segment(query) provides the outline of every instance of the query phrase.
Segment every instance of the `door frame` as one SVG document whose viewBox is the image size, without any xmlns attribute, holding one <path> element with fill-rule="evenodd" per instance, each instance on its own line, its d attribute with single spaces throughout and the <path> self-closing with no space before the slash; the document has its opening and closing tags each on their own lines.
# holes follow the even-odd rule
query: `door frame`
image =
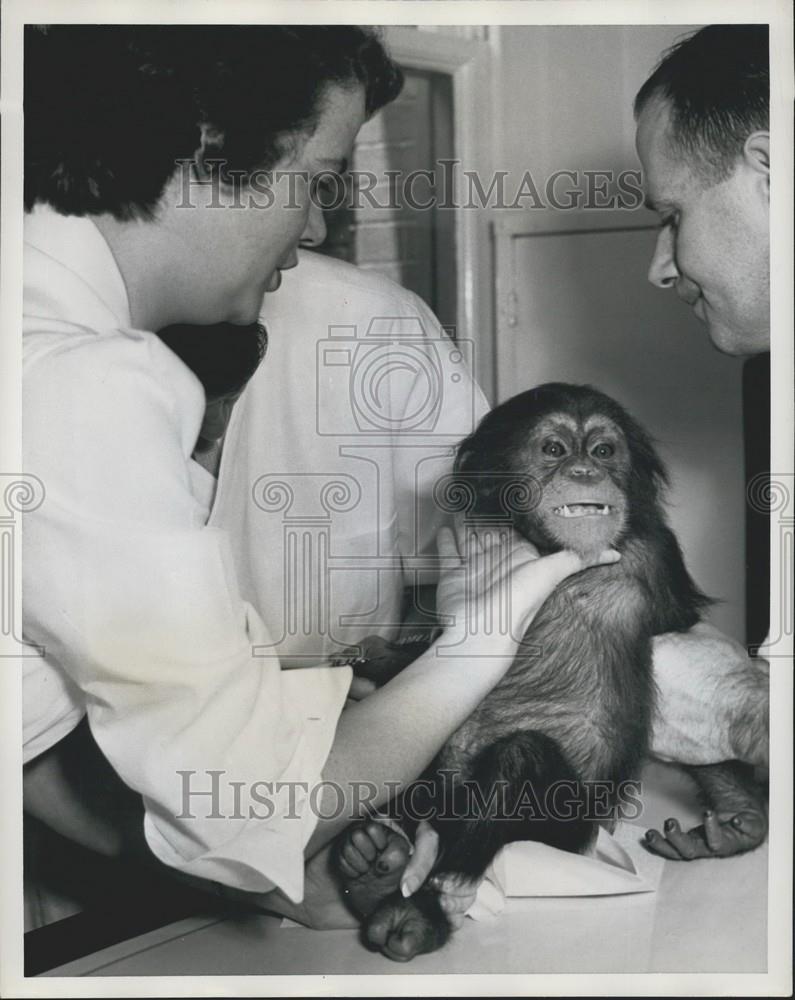
<svg viewBox="0 0 795 1000">
<path fill-rule="evenodd" d="M 401 66 L 450 76 L 453 102 L 453 142 L 454 156 L 466 170 L 474 170 L 482 177 L 490 176 L 492 144 L 484 133 L 491 121 L 492 79 L 492 50 L 486 37 L 464 37 L 426 30 L 420 30 L 399 26 L 384 27 L 384 37 L 391 55 Z M 491 245 L 487 208 L 455 208 L 456 273 L 456 337 L 473 342 L 474 376 L 488 397 L 493 398 L 494 380 L 494 347 L 491 284 Z M 456 198 L 460 189 L 458 171 L 455 178 Z"/>
</svg>

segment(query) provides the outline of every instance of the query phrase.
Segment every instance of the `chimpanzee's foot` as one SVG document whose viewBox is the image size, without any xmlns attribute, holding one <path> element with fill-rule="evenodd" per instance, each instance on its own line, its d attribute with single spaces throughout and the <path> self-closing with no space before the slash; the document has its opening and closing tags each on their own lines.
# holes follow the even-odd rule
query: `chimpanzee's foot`
<svg viewBox="0 0 795 1000">
<path fill-rule="evenodd" d="M 438 904 L 438 896 L 428 890 L 422 890 L 406 900 L 398 892 L 381 903 L 364 925 L 364 939 L 370 946 L 381 951 L 387 958 L 402 962 L 410 960 L 419 954 L 435 951 L 445 943 L 450 933 L 450 924 Z"/>
<path fill-rule="evenodd" d="M 368 917 L 384 899 L 394 893 L 399 887 L 400 879 L 409 858 L 410 846 L 405 837 L 375 820 L 370 820 L 353 826 L 338 838 L 336 849 L 336 867 L 341 879 L 346 902 L 359 916 Z"/>
<path fill-rule="evenodd" d="M 762 810 L 748 808 L 738 812 L 717 812 L 709 810 L 705 812 L 703 824 L 688 831 L 683 831 L 676 819 L 667 819 L 664 825 L 664 834 L 652 829 L 647 832 L 646 845 L 653 852 L 671 860 L 689 860 L 728 857 L 752 850 L 763 842 L 767 833 L 767 818 Z"/>
</svg>

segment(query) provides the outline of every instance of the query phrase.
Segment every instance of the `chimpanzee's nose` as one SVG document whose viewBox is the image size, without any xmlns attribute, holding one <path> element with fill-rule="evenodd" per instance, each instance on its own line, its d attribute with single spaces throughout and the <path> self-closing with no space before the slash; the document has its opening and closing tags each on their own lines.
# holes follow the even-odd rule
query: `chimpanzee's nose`
<svg viewBox="0 0 795 1000">
<path fill-rule="evenodd" d="M 567 474 L 573 479 L 584 481 L 596 481 L 602 478 L 602 472 L 591 462 L 586 459 L 573 459 L 566 470 Z"/>
</svg>

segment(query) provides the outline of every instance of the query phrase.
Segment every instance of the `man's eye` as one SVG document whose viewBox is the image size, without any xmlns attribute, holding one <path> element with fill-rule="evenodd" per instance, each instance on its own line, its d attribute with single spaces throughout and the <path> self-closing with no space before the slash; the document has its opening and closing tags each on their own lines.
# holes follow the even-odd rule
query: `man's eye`
<svg viewBox="0 0 795 1000">
<path fill-rule="evenodd" d="M 613 445 L 608 443 L 601 443 L 592 448 L 592 455 L 600 459 L 606 459 L 612 457 L 615 453 L 615 449 Z"/>
<path fill-rule="evenodd" d="M 542 447 L 542 452 L 551 457 L 560 457 L 565 454 L 565 448 L 559 441 L 547 441 Z"/>
</svg>

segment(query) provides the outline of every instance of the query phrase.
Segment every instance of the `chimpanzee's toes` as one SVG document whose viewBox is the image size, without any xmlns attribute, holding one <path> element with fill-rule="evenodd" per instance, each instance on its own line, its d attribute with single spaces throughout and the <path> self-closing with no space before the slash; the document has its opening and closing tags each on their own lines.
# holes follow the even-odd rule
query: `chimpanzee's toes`
<svg viewBox="0 0 795 1000">
<path fill-rule="evenodd" d="M 434 920 L 432 916 L 422 910 L 413 898 L 404 899 L 401 895 L 396 894 L 380 904 L 364 926 L 364 939 L 371 947 L 379 950 L 387 957 L 395 961 L 404 962 L 410 960 L 419 954 L 435 951 L 443 945 L 448 936 L 449 925 L 443 918 Z"/>
<path fill-rule="evenodd" d="M 409 858 L 410 846 L 405 837 L 375 820 L 354 824 L 337 839 L 335 855 L 336 867 L 342 883 L 345 900 L 359 916 L 369 916 L 379 903 L 398 889 L 401 877 Z"/>
</svg>

